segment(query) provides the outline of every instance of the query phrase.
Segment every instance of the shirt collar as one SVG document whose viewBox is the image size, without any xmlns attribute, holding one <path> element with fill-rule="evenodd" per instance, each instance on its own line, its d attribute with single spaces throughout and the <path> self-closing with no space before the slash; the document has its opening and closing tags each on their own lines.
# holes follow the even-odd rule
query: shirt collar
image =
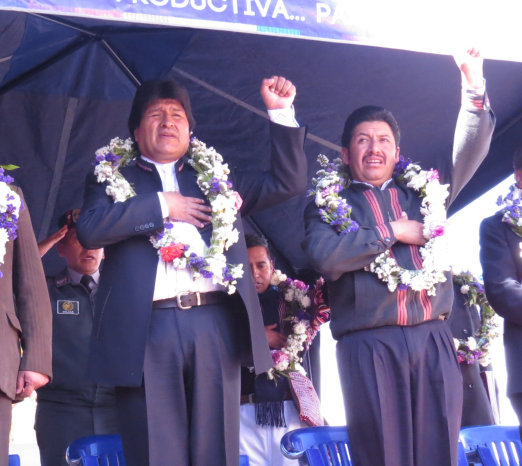
<svg viewBox="0 0 522 466">
<path fill-rule="evenodd" d="M 147 157 L 141 154 L 141 158 L 147 162 L 154 165 L 159 170 L 165 171 L 169 170 L 173 171 L 175 165 L 178 161 L 171 162 L 165 163 L 161 163 L 154 161 Z"/>
<path fill-rule="evenodd" d="M 67 268 L 67 272 L 69 276 L 70 280 L 73 284 L 79 284 L 83 274 L 80 273 L 68 267 Z M 98 269 L 95 273 L 91 274 L 91 276 L 94 280 L 96 284 L 97 284 L 99 280 L 99 276 L 100 274 Z"/>
<path fill-rule="evenodd" d="M 375 186 L 370 183 L 356 180 L 352 180 L 351 182 L 355 184 L 359 184 L 367 186 L 371 188 L 375 188 L 377 186 Z M 391 183 L 392 179 L 393 178 L 391 178 L 384 182 L 380 188 L 381 191 L 385 190 L 387 186 Z"/>
</svg>

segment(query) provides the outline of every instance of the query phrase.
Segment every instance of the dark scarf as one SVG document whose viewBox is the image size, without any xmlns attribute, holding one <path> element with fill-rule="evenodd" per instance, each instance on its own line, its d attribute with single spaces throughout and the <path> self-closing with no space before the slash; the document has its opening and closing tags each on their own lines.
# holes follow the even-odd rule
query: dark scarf
<svg viewBox="0 0 522 466">
<path fill-rule="evenodd" d="M 254 384 L 254 397 L 256 412 L 256 424 L 259 425 L 279 427 L 286 427 L 286 422 L 284 416 L 284 401 L 288 399 L 289 389 L 289 385 L 288 380 L 283 376 L 271 381 L 265 373 L 255 377 Z M 279 320 L 279 305 L 281 297 L 280 292 L 274 287 L 269 287 L 266 291 L 260 294 L 259 297 L 263 315 L 263 321 L 265 326 L 277 323 L 275 330 L 280 331 L 281 323 Z"/>
</svg>

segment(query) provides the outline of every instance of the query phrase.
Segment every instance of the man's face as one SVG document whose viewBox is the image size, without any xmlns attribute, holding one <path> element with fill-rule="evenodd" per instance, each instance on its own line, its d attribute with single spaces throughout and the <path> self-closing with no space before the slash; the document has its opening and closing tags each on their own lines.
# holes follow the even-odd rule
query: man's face
<svg viewBox="0 0 522 466">
<path fill-rule="evenodd" d="M 139 127 L 134 130 L 134 137 L 142 154 L 154 161 L 160 163 L 166 163 L 175 161 L 180 158 L 187 152 L 190 140 L 189 124 L 183 106 L 176 99 L 159 99 L 154 101 L 148 106 L 143 115 Z"/>
<path fill-rule="evenodd" d="M 257 293 L 260 294 L 267 290 L 270 284 L 270 280 L 273 272 L 273 265 L 264 246 L 255 246 L 247 249 L 252 273 L 254 280 Z"/>
<path fill-rule="evenodd" d="M 76 228 L 71 228 L 67 233 L 63 240 L 57 244 L 57 250 L 60 256 L 66 260 L 68 267 L 79 273 L 91 275 L 97 271 L 103 256 L 103 249 L 88 250 L 82 247 L 77 238 L 76 232 Z"/>
<path fill-rule="evenodd" d="M 395 164 L 398 162 L 400 150 L 396 145 L 395 139 L 392 131 L 388 123 L 381 121 L 370 121 L 360 123 L 354 128 L 350 142 L 349 147 L 342 149 L 342 159 L 344 163 L 350 166 L 351 173 L 354 180 L 366 182 L 379 187 L 387 180 L 391 178 L 394 170 Z"/>
</svg>

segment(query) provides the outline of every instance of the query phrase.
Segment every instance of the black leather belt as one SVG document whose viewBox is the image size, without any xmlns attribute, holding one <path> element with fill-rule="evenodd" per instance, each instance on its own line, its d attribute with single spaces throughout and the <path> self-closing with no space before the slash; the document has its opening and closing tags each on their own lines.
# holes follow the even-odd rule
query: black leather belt
<svg viewBox="0 0 522 466">
<path fill-rule="evenodd" d="M 192 293 L 188 292 L 180 293 L 177 297 L 155 301 L 153 303 L 153 309 L 160 309 L 177 308 L 182 310 L 186 310 L 195 307 L 207 305 L 226 303 L 228 296 L 225 292 L 219 291 L 213 291 L 204 293 L 196 292 Z"/>
</svg>

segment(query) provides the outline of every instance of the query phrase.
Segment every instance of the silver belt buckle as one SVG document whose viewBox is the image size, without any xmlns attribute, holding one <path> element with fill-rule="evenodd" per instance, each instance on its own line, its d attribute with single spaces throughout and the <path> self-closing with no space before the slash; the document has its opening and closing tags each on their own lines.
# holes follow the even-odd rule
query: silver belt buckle
<svg viewBox="0 0 522 466">
<path fill-rule="evenodd" d="M 187 310 L 191 308 L 193 306 L 183 306 L 181 302 L 181 297 L 186 296 L 191 294 L 195 294 L 196 296 L 196 302 L 197 306 L 201 306 L 201 300 L 200 293 L 198 292 L 193 293 L 189 292 L 180 292 L 176 297 L 177 304 L 179 309 L 183 310 Z"/>
</svg>

